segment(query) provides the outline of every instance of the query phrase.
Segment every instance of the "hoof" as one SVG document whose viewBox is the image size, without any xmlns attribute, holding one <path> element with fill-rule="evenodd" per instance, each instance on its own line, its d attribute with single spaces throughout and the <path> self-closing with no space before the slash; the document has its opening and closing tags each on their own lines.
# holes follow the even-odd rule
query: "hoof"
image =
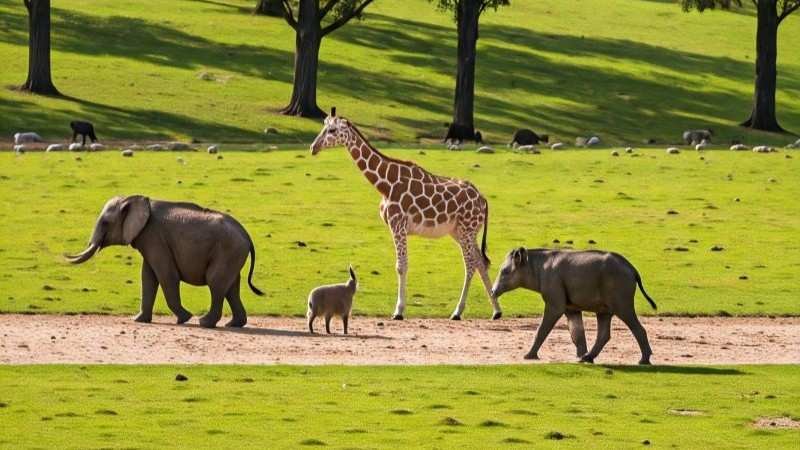
<svg viewBox="0 0 800 450">
<path fill-rule="evenodd" d="M 149 315 L 145 315 L 141 313 L 132 319 L 136 322 L 143 323 L 151 323 L 152 319 L 153 318 Z"/>
<path fill-rule="evenodd" d="M 192 318 L 192 314 L 187 311 L 186 312 L 182 314 L 177 316 L 177 324 L 182 324 L 188 321 Z"/>
<path fill-rule="evenodd" d="M 651 365 L 649 358 L 648 359 L 644 359 L 640 360 L 638 364 L 641 365 Z"/>
<path fill-rule="evenodd" d="M 461 316 L 456 314 L 452 314 L 454 315 L 451 315 L 450 320 L 456 321 L 460 321 L 461 320 Z"/>
<path fill-rule="evenodd" d="M 215 321 L 205 316 L 201 318 L 200 317 L 199 324 L 200 326 L 204 328 L 215 328 L 216 326 L 217 321 Z"/>
<path fill-rule="evenodd" d="M 527 353 L 523 358 L 526 360 L 539 360 L 539 358 L 537 354 Z"/>
<path fill-rule="evenodd" d="M 502 316 L 502 312 L 500 311 L 498 311 L 494 313 L 492 317 L 492 320 L 497 320 L 501 318 Z"/>
<path fill-rule="evenodd" d="M 593 364 L 594 362 L 594 358 L 588 355 L 585 355 L 581 357 L 579 362 L 584 363 Z"/>
<path fill-rule="evenodd" d="M 396 314 L 392 316 L 392 320 L 404 320 L 404 316 L 401 314 Z"/>
<path fill-rule="evenodd" d="M 244 319 L 236 320 L 238 319 L 233 319 L 231 320 L 225 324 L 225 327 L 234 328 L 240 328 L 245 326 L 248 320 Z"/>
</svg>

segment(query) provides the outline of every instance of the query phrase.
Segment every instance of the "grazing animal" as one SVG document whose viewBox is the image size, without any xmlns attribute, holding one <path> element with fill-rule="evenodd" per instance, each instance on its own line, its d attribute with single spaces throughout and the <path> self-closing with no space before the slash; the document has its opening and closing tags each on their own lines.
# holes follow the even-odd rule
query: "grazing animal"
<svg viewBox="0 0 800 450">
<path fill-rule="evenodd" d="M 583 251 L 571 251 L 518 248 L 509 252 L 493 285 L 493 295 L 498 297 L 504 293 L 520 287 L 539 292 L 545 303 L 544 313 L 533 344 L 525 359 L 538 359 L 538 350 L 560 317 L 566 315 L 572 340 L 582 362 L 593 362 L 610 338 L 612 316 L 617 316 L 628 326 L 638 342 L 641 352 L 640 364 L 648 364 L 652 353 L 645 330 L 640 323 L 634 310 L 634 297 L 637 285 L 654 310 L 657 306 L 645 291 L 639 273 L 629 261 L 619 254 L 595 250 Z M 582 317 L 582 311 L 595 312 L 597 319 L 597 337 L 593 348 L 587 353 Z"/>
<path fill-rule="evenodd" d="M 308 306 L 307 315 L 309 332 L 314 334 L 313 323 L 316 317 L 321 316 L 325 317 L 325 324 L 326 332 L 330 335 L 330 321 L 333 316 L 338 316 L 342 318 L 344 335 L 348 334 L 348 321 L 352 310 L 353 298 L 357 288 L 357 280 L 351 265 L 349 268 L 350 278 L 347 282 L 339 284 L 327 285 L 318 287 L 311 291 L 308 298 Z"/>
<path fill-rule="evenodd" d="M 444 123 L 444 126 L 448 129 L 445 137 L 443 140 L 443 142 L 449 145 L 461 145 L 463 142 L 462 136 L 469 134 L 465 131 L 464 127 L 460 127 L 454 124 L 448 123 Z M 473 134 L 473 140 L 478 144 L 483 144 L 482 132 L 475 130 Z"/>
<path fill-rule="evenodd" d="M 713 131 L 710 129 L 700 129 L 698 130 L 688 130 L 684 132 L 682 136 L 684 142 L 688 145 L 695 145 L 702 142 L 704 139 L 707 143 L 711 143 L 711 138 L 713 135 Z"/>
<path fill-rule="evenodd" d="M 72 142 L 76 142 L 77 136 L 80 135 L 82 136 L 82 145 L 85 146 L 86 144 L 86 137 L 89 137 L 92 143 L 97 141 L 93 125 L 91 123 L 83 121 L 73 121 L 69 123 L 73 133 Z"/>
<path fill-rule="evenodd" d="M 243 226 L 231 216 L 190 203 L 153 200 L 140 195 L 125 197 L 114 197 L 105 204 L 97 221 L 87 248 L 80 254 L 67 257 L 70 262 L 77 264 L 87 261 L 99 250 L 110 245 L 131 245 L 144 257 L 141 271 L 142 289 L 141 309 L 134 321 L 150 323 L 157 290 L 160 284 L 170 310 L 176 315 L 178 324 L 188 321 L 193 315 L 182 306 L 179 287 L 181 281 L 197 286 L 209 285 L 211 296 L 211 306 L 207 314 L 199 319 L 200 326 L 214 328 L 222 315 L 223 300 L 227 299 L 234 318 L 225 326 L 242 327 L 248 320 L 240 298 L 240 272 L 249 254 L 251 259 L 247 282 L 252 291 L 259 296 L 264 294 L 251 283 L 255 264 L 255 251 L 253 243 Z"/>
<path fill-rule="evenodd" d="M 464 309 L 470 283 L 475 271 L 479 273 L 494 311 L 493 318 L 498 319 L 502 314 L 499 304 L 490 292 L 490 281 L 487 271 L 489 260 L 486 254 L 486 246 L 488 215 L 488 202 L 471 182 L 432 174 L 414 163 L 388 157 L 372 146 L 355 126 L 347 118 L 337 117 L 334 108 L 325 120 L 322 130 L 310 146 L 312 155 L 318 154 L 322 149 L 337 146 L 345 146 L 357 166 L 368 180 L 381 193 L 380 216 L 392 233 L 396 251 L 396 268 L 398 280 L 398 294 L 393 319 L 402 321 L 406 304 L 406 280 L 408 267 L 407 240 L 408 235 L 417 235 L 430 238 L 437 238 L 449 235 L 457 241 L 461 248 L 465 267 L 465 277 L 459 302 L 451 318 L 458 321 Z M 483 230 L 482 244 L 478 247 L 476 237 L 482 226 Z"/>
<path fill-rule="evenodd" d="M 511 140 L 507 146 L 512 147 L 530 145 L 535 145 L 541 142 L 548 143 L 549 141 L 549 135 L 538 135 L 530 129 L 518 129 L 514 134 Z"/>
</svg>

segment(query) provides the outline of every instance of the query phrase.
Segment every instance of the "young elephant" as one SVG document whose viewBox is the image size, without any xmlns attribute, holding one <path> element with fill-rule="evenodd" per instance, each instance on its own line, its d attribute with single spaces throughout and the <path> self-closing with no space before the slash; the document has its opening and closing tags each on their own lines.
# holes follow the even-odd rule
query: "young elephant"
<svg viewBox="0 0 800 450">
<path fill-rule="evenodd" d="M 524 359 L 538 359 L 538 350 L 560 317 L 566 315 L 571 336 L 582 362 L 593 362 L 610 338 L 612 315 L 616 315 L 628 326 L 638 342 L 642 355 L 639 364 L 648 364 L 652 353 L 645 330 L 640 323 L 634 309 L 634 297 L 637 284 L 654 310 L 657 306 L 645 291 L 639 274 L 632 264 L 619 254 L 600 251 L 568 251 L 518 248 L 510 252 L 503 263 L 493 287 L 493 295 L 497 297 L 506 292 L 521 287 L 541 293 L 545 304 L 544 313 L 533 345 Z M 596 313 L 598 326 L 596 341 L 591 351 L 587 351 L 581 311 L 590 311 Z"/>
<path fill-rule="evenodd" d="M 314 334 L 313 323 L 316 317 L 324 315 L 326 331 L 330 335 L 330 320 L 335 315 L 342 317 L 344 334 L 348 334 L 348 321 L 352 309 L 353 297 L 357 289 L 357 283 L 356 276 L 351 266 L 349 268 L 350 278 L 346 283 L 322 286 L 318 287 L 311 291 L 308 298 L 308 308 L 307 315 L 309 332 Z"/>
<path fill-rule="evenodd" d="M 126 197 L 114 197 L 106 203 L 97 221 L 88 246 L 81 254 L 67 257 L 70 262 L 77 264 L 87 261 L 99 250 L 110 245 L 131 245 L 144 257 L 141 271 L 142 285 L 141 312 L 134 318 L 138 322 L 150 323 L 157 289 L 160 284 L 170 310 L 176 315 L 178 324 L 188 321 L 193 315 L 181 305 L 179 286 L 181 280 L 195 286 L 208 285 L 211 292 L 211 306 L 207 314 L 199 319 L 200 326 L 214 328 L 222 315 L 223 300 L 227 298 L 234 318 L 225 326 L 242 327 L 248 320 L 240 298 L 240 271 L 250 253 L 251 259 L 248 281 L 251 290 L 259 296 L 264 294 L 251 283 L 255 261 L 255 251 L 252 241 L 243 226 L 229 215 L 207 209 L 194 204 L 153 200 L 140 195 Z"/>
</svg>

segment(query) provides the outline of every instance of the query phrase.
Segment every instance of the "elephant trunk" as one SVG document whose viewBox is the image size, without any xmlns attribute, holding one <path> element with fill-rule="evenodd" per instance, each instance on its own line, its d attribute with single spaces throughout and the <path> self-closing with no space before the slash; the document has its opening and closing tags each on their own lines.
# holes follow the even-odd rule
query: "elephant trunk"
<svg viewBox="0 0 800 450">
<path fill-rule="evenodd" d="M 70 263 L 75 264 L 79 264 L 84 262 L 91 258 L 95 254 L 100 247 L 92 242 L 84 251 L 76 255 L 65 255 L 65 257 Z"/>
</svg>

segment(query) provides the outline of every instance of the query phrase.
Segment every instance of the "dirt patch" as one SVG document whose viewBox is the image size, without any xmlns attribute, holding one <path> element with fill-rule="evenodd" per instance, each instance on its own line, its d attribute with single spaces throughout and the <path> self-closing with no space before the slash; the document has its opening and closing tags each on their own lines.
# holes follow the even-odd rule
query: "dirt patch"
<svg viewBox="0 0 800 450">
<path fill-rule="evenodd" d="M 760 417 L 752 422 L 752 426 L 759 429 L 800 429 L 800 420 L 796 420 L 790 417 L 783 416 L 785 417 Z"/>
<path fill-rule="evenodd" d="M 577 361 L 575 350 L 563 320 L 553 331 L 539 353 L 541 360 L 533 362 L 522 359 L 532 343 L 540 319 L 473 320 L 417 319 L 394 321 L 383 318 L 355 317 L 351 320 L 350 335 L 309 334 L 303 318 L 251 317 L 247 327 L 240 329 L 203 329 L 194 324 L 175 325 L 173 317 L 159 316 L 153 324 L 139 324 L 124 316 L 78 315 L 72 316 L 1 314 L 0 319 L 0 363 L 7 364 L 308 364 L 520 364 Z M 651 361 L 655 364 L 800 364 L 800 318 L 710 318 L 646 317 L 641 319 L 648 333 L 654 354 Z M 630 331 L 614 318 L 611 340 L 595 362 L 601 364 L 635 364 L 639 358 L 639 349 Z M 595 334 L 595 321 L 587 316 L 585 323 L 590 341 Z M 341 333 L 335 323 L 333 332 Z"/>
</svg>

